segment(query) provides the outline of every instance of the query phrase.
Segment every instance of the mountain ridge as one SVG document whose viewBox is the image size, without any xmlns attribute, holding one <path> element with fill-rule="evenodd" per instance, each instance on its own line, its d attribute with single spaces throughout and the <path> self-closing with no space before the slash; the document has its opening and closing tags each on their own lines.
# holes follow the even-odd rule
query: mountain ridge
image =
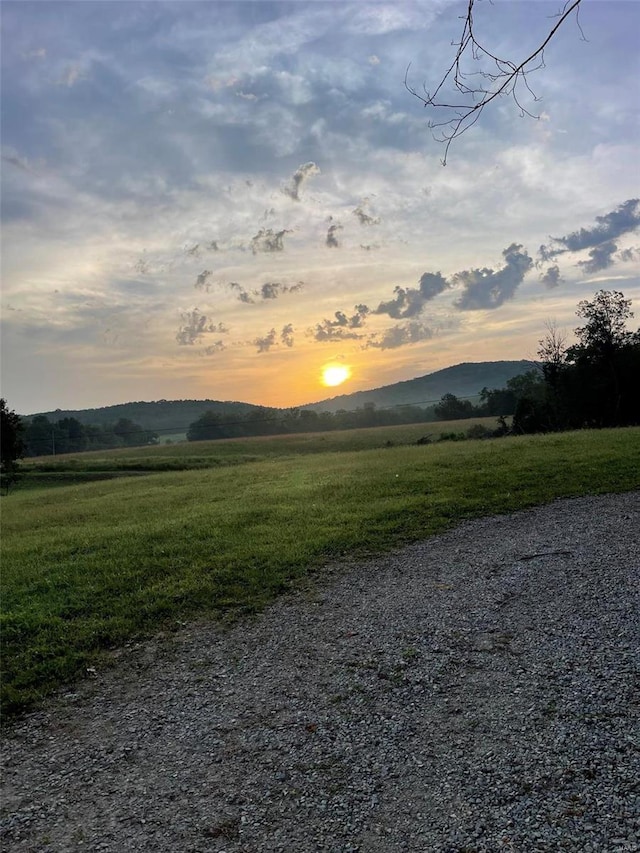
<svg viewBox="0 0 640 853">
<path fill-rule="evenodd" d="M 460 397 L 477 396 L 483 387 L 495 388 L 503 387 L 510 378 L 532 369 L 534 363 L 524 360 L 519 361 L 467 362 L 445 368 L 432 373 L 366 391 L 358 391 L 295 407 L 301 409 L 334 412 L 342 409 L 352 410 L 372 403 L 379 407 L 391 407 L 397 405 L 427 405 L 435 403 L 447 392 Z M 128 418 L 148 430 L 184 432 L 190 424 L 207 411 L 213 411 L 218 413 L 243 415 L 250 411 L 265 408 L 259 405 L 239 401 L 201 400 L 185 400 L 136 401 L 95 408 L 71 410 L 58 409 L 25 416 L 27 421 L 44 414 L 51 422 L 74 417 L 85 425 L 113 424 L 121 418 Z"/>
</svg>

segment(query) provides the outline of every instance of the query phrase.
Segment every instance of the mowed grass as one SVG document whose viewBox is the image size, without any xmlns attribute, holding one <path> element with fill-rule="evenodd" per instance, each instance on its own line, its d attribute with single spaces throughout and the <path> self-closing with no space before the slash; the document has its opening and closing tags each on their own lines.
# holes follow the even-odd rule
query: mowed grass
<svg viewBox="0 0 640 853">
<path fill-rule="evenodd" d="M 517 510 L 564 496 L 630 490 L 640 488 L 640 428 L 466 442 L 322 451 L 268 456 L 254 462 L 117 479 L 50 489 L 18 490 L 2 500 L 2 617 L 3 651 L 2 701 L 6 715 L 18 712 L 101 661 L 106 650 L 204 613 L 216 617 L 254 612 L 312 568 L 345 555 L 363 555 L 440 532 L 462 519 Z"/>
<path fill-rule="evenodd" d="M 105 478 L 109 474 L 136 474 L 164 471 L 192 470 L 242 464 L 274 458 L 331 452 L 355 451 L 411 444 L 426 436 L 436 442 L 441 434 L 463 433 L 475 424 L 482 424 L 488 429 L 496 429 L 496 418 L 474 418 L 461 421 L 443 421 L 316 433 L 254 437 L 183 443 L 139 448 L 128 448 L 32 458 L 25 460 L 22 467 L 24 474 L 18 488 L 36 485 L 40 482 L 49 484 Z"/>
</svg>

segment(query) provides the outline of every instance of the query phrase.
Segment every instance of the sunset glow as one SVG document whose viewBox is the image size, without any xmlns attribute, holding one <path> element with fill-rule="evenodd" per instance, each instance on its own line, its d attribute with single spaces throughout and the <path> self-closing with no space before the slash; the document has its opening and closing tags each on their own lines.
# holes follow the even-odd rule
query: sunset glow
<svg viewBox="0 0 640 853">
<path fill-rule="evenodd" d="M 443 169 L 448 112 L 425 108 L 406 85 L 436 87 L 451 64 L 465 4 L 439 0 L 321 0 L 182 3 L 87 3 L 2 2 L 2 166 L 0 170 L 2 282 L 0 321 L 2 395 L 19 414 L 99 408 L 135 400 L 209 399 L 288 408 L 319 402 L 333 386 L 355 393 L 407 380 L 457 364 L 490 360 L 534 360 L 548 320 L 566 332 L 572 345 L 578 304 L 602 289 L 623 292 L 638 317 L 640 302 L 638 131 L 627 82 L 636 78 L 640 3 L 615 0 L 583 2 L 553 38 L 547 63 L 530 76 L 531 88 L 477 113 L 478 122 L 452 143 Z M 557 3 L 476 3 L 477 26 L 491 48 L 518 65 L 549 33 Z M 488 83 L 493 61 L 488 54 L 459 69 L 480 86 Z"/>
</svg>

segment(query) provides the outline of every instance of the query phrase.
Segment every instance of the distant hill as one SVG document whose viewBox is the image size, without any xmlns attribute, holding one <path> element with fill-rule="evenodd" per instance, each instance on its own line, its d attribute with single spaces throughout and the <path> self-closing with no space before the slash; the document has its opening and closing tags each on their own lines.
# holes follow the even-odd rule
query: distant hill
<svg viewBox="0 0 640 853">
<path fill-rule="evenodd" d="M 354 410 L 372 402 L 379 407 L 418 403 L 422 407 L 439 400 L 446 392 L 461 397 L 470 397 L 478 394 L 483 387 L 503 388 L 508 380 L 533 368 L 530 361 L 500 361 L 460 364 L 424 376 L 375 389 L 342 395 L 299 407 L 319 411 Z M 53 422 L 72 416 L 84 424 L 98 425 L 113 424 L 122 418 L 127 418 L 146 429 L 166 434 L 185 432 L 191 423 L 208 411 L 224 414 L 242 415 L 262 407 L 237 401 L 195 400 L 160 401 L 151 402 L 134 402 L 83 410 L 58 410 L 40 413 Z M 24 419 L 31 420 L 35 415 Z"/>
<path fill-rule="evenodd" d="M 68 417 L 75 418 L 82 423 L 88 425 L 115 424 L 120 418 L 127 418 L 146 429 L 161 432 L 186 432 L 189 425 L 207 411 L 213 411 L 220 414 L 233 414 L 242 415 L 260 407 L 251 404 L 235 401 L 197 400 L 183 400 L 173 401 L 162 400 L 153 402 L 133 402 L 98 408 L 79 410 L 58 410 L 43 413 L 52 423 Z M 30 421 L 34 415 L 25 418 Z"/>
<path fill-rule="evenodd" d="M 378 407 L 386 407 L 405 404 L 419 404 L 424 405 L 439 401 L 444 394 L 451 393 L 462 398 L 476 396 L 483 387 L 491 388 L 503 388 L 508 380 L 533 368 L 534 364 L 530 360 L 464 363 L 449 367 L 424 376 L 370 390 L 345 394 L 307 405 L 301 408 L 333 412 L 343 409 L 350 410 L 363 407 L 367 403 L 373 403 Z"/>
</svg>

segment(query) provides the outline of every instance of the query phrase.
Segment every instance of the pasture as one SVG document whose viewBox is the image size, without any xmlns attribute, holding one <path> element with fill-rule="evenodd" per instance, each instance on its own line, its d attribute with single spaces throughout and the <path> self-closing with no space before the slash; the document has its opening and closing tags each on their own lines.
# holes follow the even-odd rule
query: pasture
<svg viewBox="0 0 640 853">
<path fill-rule="evenodd" d="M 131 640 L 175 627 L 196 616 L 227 619 L 255 612 L 301 577 L 335 559 L 358 557 L 437 533 L 467 518 L 509 512 L 562 497 L 637 489 L 640 485 L 640 428 L 575 432 L 484 441 L 444 442 L 416 446 L 416 440 L 432 431 L 435 437 L 450 424 L 424 424 L 345 432 L 158 446 L 29 461 L 24 485 L 2 500 L 2 557 L 3 709 L 10 716 L 30 706 L 59 686 L 83 676 L 88 668 L 107 664 L 109 651 Z M 454 431 L 467 429 L 469 421 L 455 423 Z"/>
</svg>

